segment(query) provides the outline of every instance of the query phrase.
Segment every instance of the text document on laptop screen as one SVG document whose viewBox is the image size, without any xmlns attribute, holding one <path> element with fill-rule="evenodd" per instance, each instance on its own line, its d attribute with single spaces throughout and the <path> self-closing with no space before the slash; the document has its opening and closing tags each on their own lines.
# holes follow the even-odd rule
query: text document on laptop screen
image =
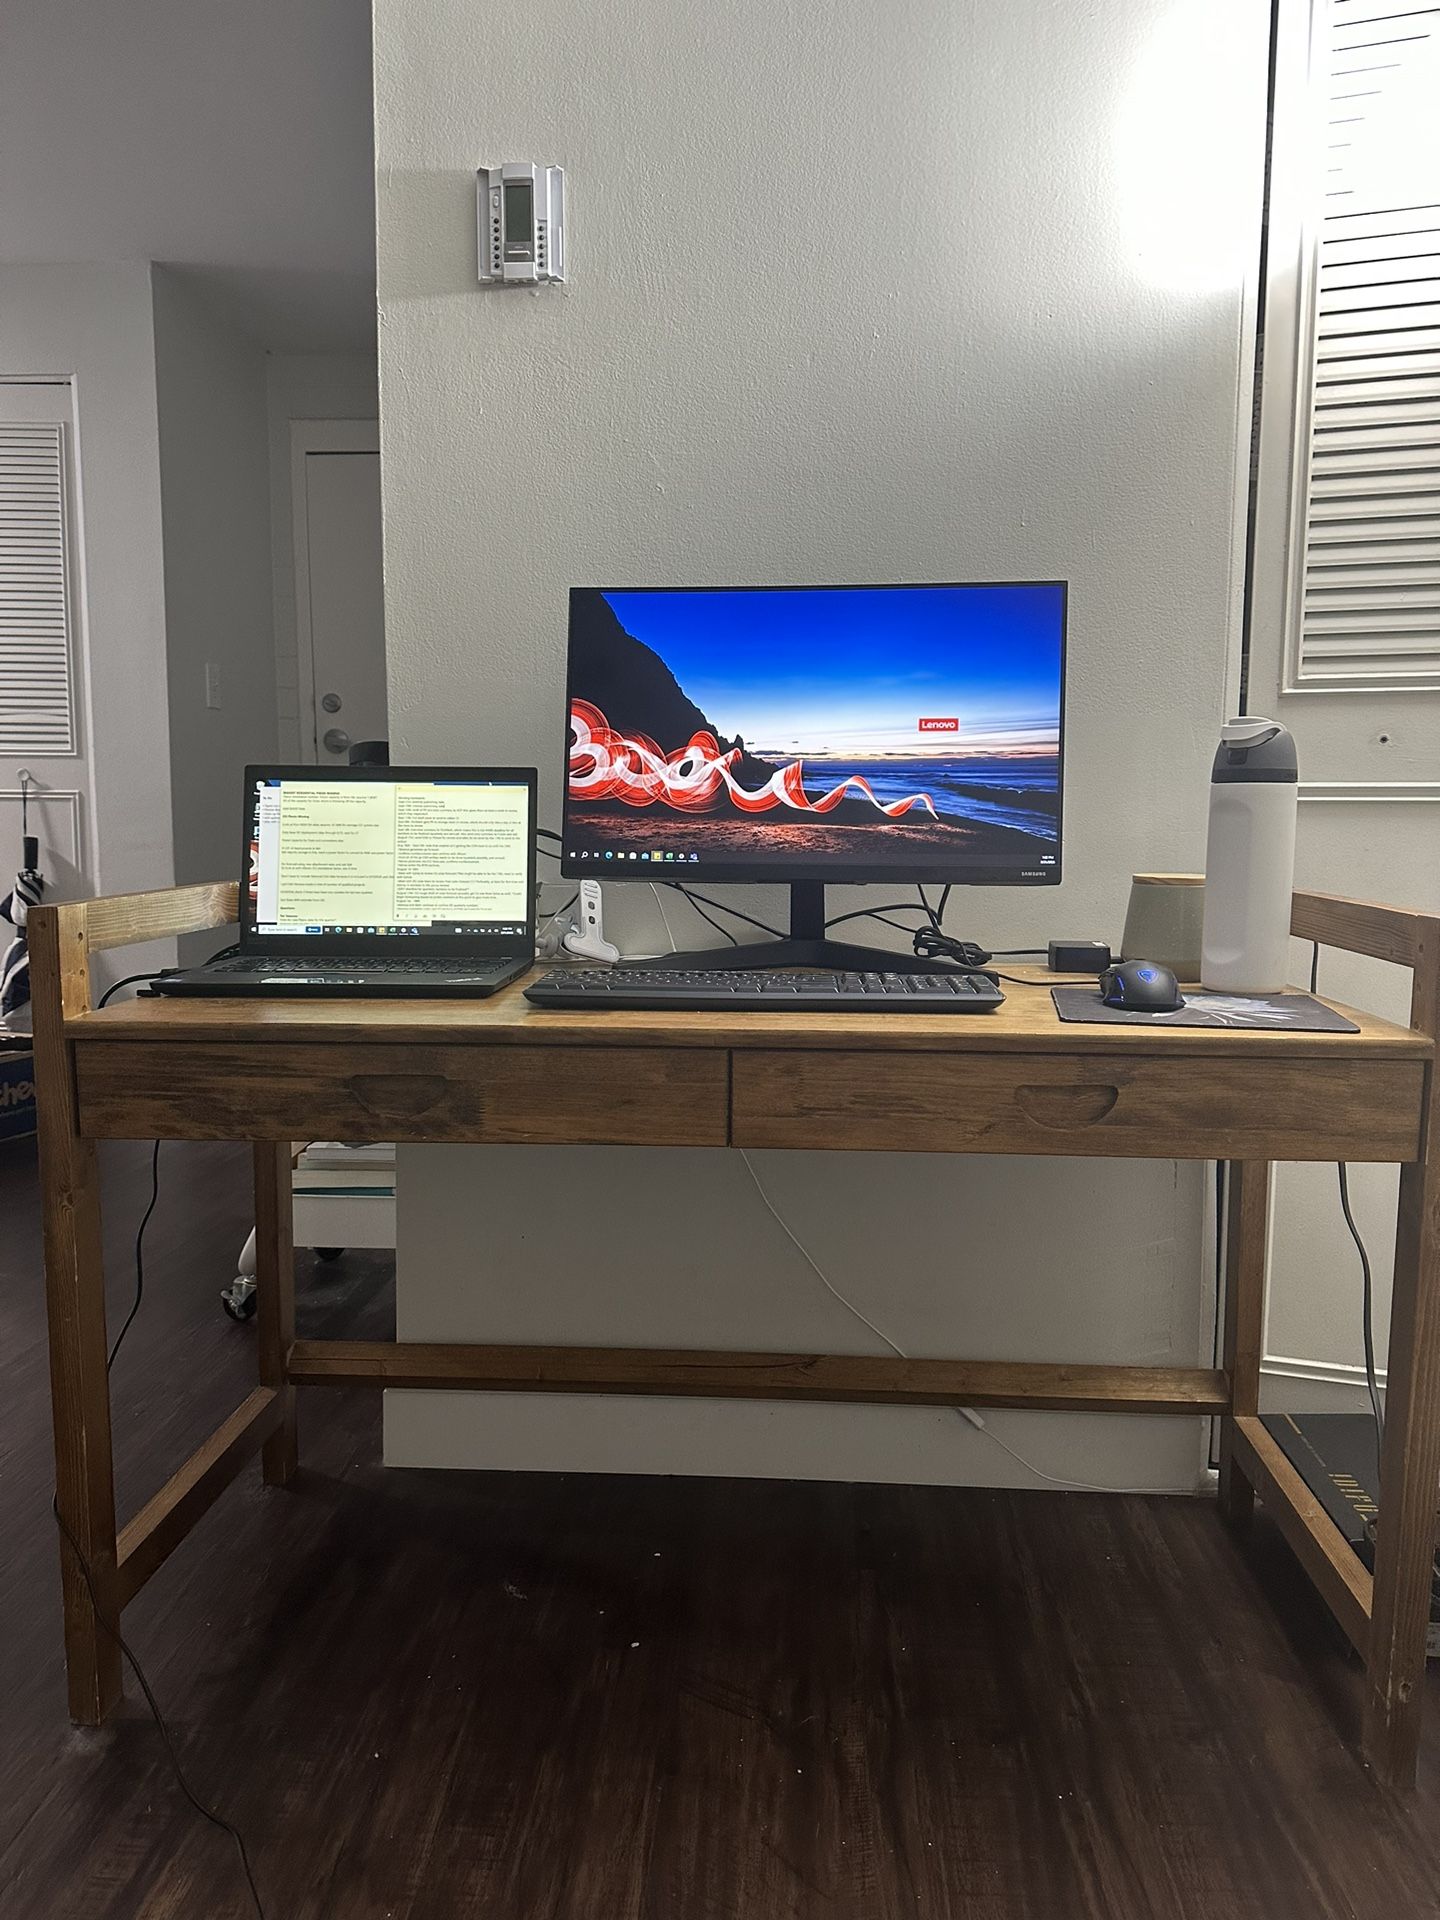
<svg viewBox="0 0 1440 1920">
<path fill-rule="evenodd" d="M 289 780 L 279 777 L 255 782 L 249 872 L 254 931 L 259 935 L 524 935 L 531 865 L 527 787 L 497 782 Z"/>
</svg>

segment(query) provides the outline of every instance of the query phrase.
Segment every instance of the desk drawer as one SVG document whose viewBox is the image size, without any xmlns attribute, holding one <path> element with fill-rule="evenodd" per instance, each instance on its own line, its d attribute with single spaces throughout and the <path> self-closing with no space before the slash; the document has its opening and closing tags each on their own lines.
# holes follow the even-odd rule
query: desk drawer
<svg viewBox="0 0 1440 1920">
<path fill-rule="evenodd" d="M 80 1127 L 94 1138 L 294 1139 L 317 1138 L 453 1141 L 516 1144 L 640 1144 L 725 1145 L 727 1136 L 727 1057 L 719 1050 L 541 1046 L 437 1048 L 390 1045 L 244 1045 L 104 1041 L 77 1044 L 75 1052 Z"/>
<path fill-rule="evenodd" d="M 1183 1158 L 1403 1161 L 1417 1156 L 1424 1068 L 1420 1061 L 1319 1058 L 1231 1060 L 979 1055 L 755 1051 L 734 1054 L 731 1144 L 745 1146 Z"/>
</svg>

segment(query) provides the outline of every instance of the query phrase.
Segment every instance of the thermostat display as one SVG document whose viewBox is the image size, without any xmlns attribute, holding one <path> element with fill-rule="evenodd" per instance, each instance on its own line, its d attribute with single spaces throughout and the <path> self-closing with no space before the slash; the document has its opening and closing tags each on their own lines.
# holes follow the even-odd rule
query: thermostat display
<svg viewBox="0 0 1440 1920">
<path fill-rule="evenodd" d="M 564 170 L 556 166 L 538 167 L 532 163 L 507 163 L 502 166 L 480 169 L 477 174 L 478 277 L 483 284 L 534 284 L 544 281 L 562 282 L 565 277 L 564 240 Z"/>
</svg>

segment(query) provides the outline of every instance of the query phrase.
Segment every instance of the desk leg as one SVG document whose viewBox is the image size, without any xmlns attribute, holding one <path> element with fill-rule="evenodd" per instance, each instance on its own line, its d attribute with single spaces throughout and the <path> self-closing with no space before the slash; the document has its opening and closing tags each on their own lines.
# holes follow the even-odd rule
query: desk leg
<svg viewBox="0 0 1440 1920">
<path fill-rule="evenodd" d="M 1224 1345 L 1222 1362 L 1231 1384 L 1231 1415 L 1258 1414 L 1265 1301 L 1271 1174 L 1270 1162 L 1234 1161 L 1227 1164 Z M 1233 1525 L 1243 1525 L 1252 1515 L 1255 1491 L 1234 1460 L 1232 1416 L 1221 1416 L 1220 1502 L 1223 1515 Z"/>
<path fill-rule="evenodd" d="M 1424 1643 L 1431 1596 L 1437 1486 L 1440 1475 L 1440 1168 L 1411 1163 L 1402 1168 L 1385 1410 L 1386 1417 L 1365 1708 L 1364 1745 L 1368 1758 L 1391 1784 L 1402 1788 L 1414 1785 L 1425 1668 Z M 1431 1152 L 1436 1148 L 1435 1096 L 1432 1091 Z"/>
<path fill-rule="evenodd" d="M 298 1467 L 295 1389 L 286 1382 L 286 1363 L 295 1335 L 293 1217 L 290 1143 L 254 1142 L 254 1186 L 256 1234 L 256 1325 L 260 1384 L 275 1389 L 283 1404 L 282 1423 L 263 1444 L 262 1465 L 265 1484 L 280 1486 L 291 1481 Z"/>
<path fill-rule="evenodd" d="M 119 1643 L 101 1626 L 96 1601 L 112 1625 L 118 1624 L 116 1528 L 98 1172 L 95 1144 L 76 1133 L 68 1049 L 41 1071 L 38 1093 L 45 1261 L 57 1500 L 59 1513 L 88 1563 L 94 1598 L 73 1548 L 61 1537 L 63 1624 L 70 1717 L 79 1724 L 97 1726 L 121 1699 Z"/>
</svg>

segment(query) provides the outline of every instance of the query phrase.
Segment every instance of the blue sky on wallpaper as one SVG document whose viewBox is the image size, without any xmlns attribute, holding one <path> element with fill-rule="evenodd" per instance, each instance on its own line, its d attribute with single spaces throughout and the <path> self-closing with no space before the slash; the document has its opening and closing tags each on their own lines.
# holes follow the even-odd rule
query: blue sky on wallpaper
<svg viewBox="0 0 1440 1920">
<path fill-rule="evenodd" d="M 847 758 L 879 753 L 936 754 L 1054 752 L 1058 743 L 1063 589 L 1055 585 L 644 592 L 608 591 L 604 596 L 627 631 L 660 654 L 685 692 L 727 737 L 739 733 L 753 751 Z M 957 717 L 959 733 L 920 733 L 920 717 Z"/>
</svg>

